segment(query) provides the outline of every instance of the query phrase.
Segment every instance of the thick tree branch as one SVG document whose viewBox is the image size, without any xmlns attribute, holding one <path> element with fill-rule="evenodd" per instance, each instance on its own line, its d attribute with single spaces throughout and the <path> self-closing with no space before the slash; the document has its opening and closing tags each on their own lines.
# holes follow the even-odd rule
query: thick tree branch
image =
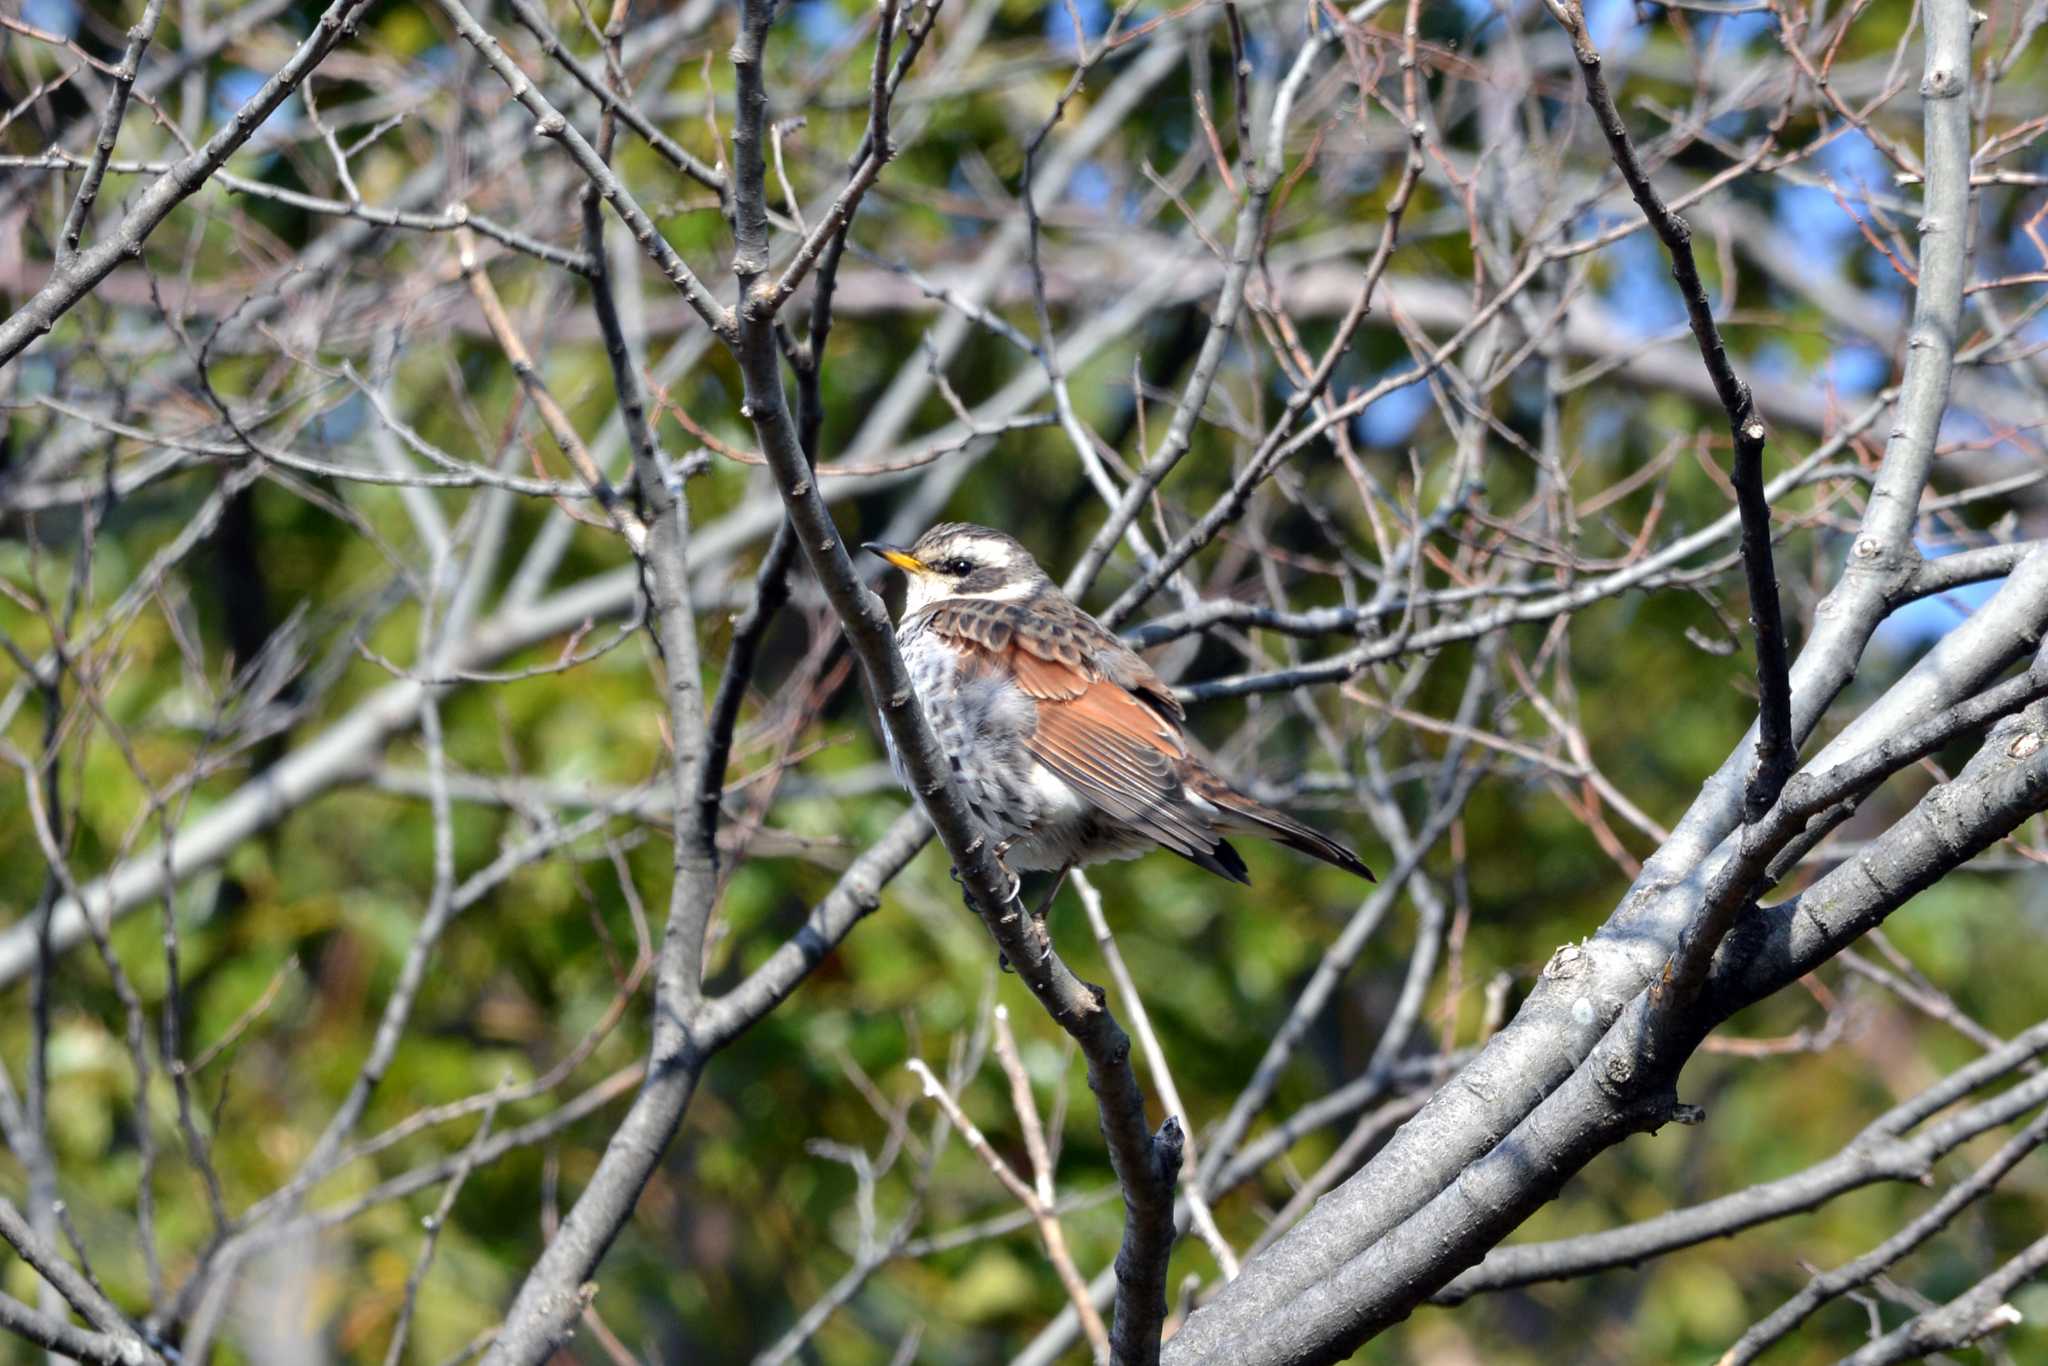
<svg viewBox="0 0 2048 1366">
<path fill-rule="evenodd" d="M 1243 1274 L 1191 1317 L 1167 1352 L 1176 1361 L 1247 1352 L 1251 1361 L 1294 1360 L 1280 1341 L 1251 1345 L 1271 1316 L 1321 1325 L 1294 1339 L 1296 1352 L 1333 1349 L 1362 1330 L 1343 1314 L 1296 1313 L 1297 1297 L 1323 1297 L 1339 1270 L 1403 1224 L 1472 1167 L 1584 1067 L 1607 1019 L 1646 987 L 1666 961 L 1705 891 L 1703 864 L 1739 822 L 1753 756 L 1753 734 L 1730 754 L 1599 933 L 1583 947 L 1558 954 L 1511 1023 L 1360 1172 L 1320 1203 L 1295 1230 L 1245 1266 Z M 1908 357 L 1896 423 L 1864 522 L 1842 575 L 1791 673 L 1794 744 L 1804 741 L 1853 672 L 1871 633 L 1910 580 L 1912 515 L 1926 481 L 1948 388 L 1967 252 L 1966 217 L 1949 215 L 1969 202 L 1968 102 L 1944 96 L 1926 101 L 1930 218 L 1923 241 L 1914 348 Z M 1959 91 L 1969 62 L 1967 7 L 1958 0 L 1936 0 L 1928 6 L 1927 88 Z M 1863 719 L 1875 734 L 1900 723 L 1913 706 L 1903 697 L 1874 706 Z"/>
<path fill-rule="evenodd" d="M 1604 1016 L 1599 1003 L 1586 998 L 1581 1028 L 1598 1036 L 1584 1064 L 1485 1155 L 1468 1165 L 1425 1206 L 1368 1247 L 1338 1261 L 1327 1276 L 1276 1298 L 1270 1282 L 1251 1280 L 1257 1259 L 1218 1298 L 1234 1300 L 1232 1319 L 1256 1305 L 1258 1328 L 1224 1339 L 1198 1315 L 1168 1344 L 1170 1361 L 1326 1362 L 1340 1359 L 1369 1337 L 1400 1319 L 1553 1196 L 1560 1185 L 1594 1156 L 1630 1135 L 1698 1115 L 1677 1104 L 1673 1087 L 1688 1046 L 1646 1063 L 1645 1038 L 1656 1022 L 1648 989 Z M 1996 728 L 1957 780 L 1931 793 L 1856 861 L 1832 872 L 1796 900 L 1803 914 L 1788 926 L 1791 903 L 1742 922 L 1729 937 L 1688 1024 L 1690 1046 L 1737 1010 L 1787 985 L 2048 804 L 2048 708 L 2038 705 Z M 1554 956 L 1545 977 L 1589 986 L 1583 952 L 1569 945 Z"/>
<path fill-rule="evenodd" d="M 1626 1266 L 1820 1207 L 1840 1194 L 1883 1181 L 1916 1182 L 1925 1180 L 1940 1157 L 2048 1100 L 2048 1072 L 1907 1139 L 1906 1132 L 1975 1089 L 1997 1082 L 2048 1050 L 2048 1023 L 2032 1028 L 1871 1122 L 1834 1156 L 1794 1174 L 1628 1226 L 1557 1241 L 1495 1248 L 1480 1265 L 1460 1275 L 1433 1298 L 1437 1303 L 1456 1304 L 1476 1295 Z"/>
</svg>

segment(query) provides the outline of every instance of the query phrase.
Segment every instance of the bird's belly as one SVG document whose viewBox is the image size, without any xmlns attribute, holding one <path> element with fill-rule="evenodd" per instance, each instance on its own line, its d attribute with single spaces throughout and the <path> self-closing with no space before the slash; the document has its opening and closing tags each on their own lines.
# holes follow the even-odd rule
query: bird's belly
<svg viewBox="0 0 2048 1366">
<path fill-rule="evenodd" d="M 960 668 L 961 658 L 952 647 L 926 633 L 916 633 L 901 642 L 913 686 L 951 770 L 953 780 L 969 812 L 991 842 L 1000 843 L 1021 838 L 1061 806 L 1075 801 L 1064 785 L 1035 762 L 1025 744 L 1035 722 L 1035 704 L 1010 681 Z M 889 759 L 900 781 L 912 786 L 892 739 L 888 741 Z"/>
<path fill-rule="evenodd" d="M 964 667 L 960 653 L 933 634 L 915 631 L 899 639 L 911 682 L 949 764 L 954 782 L 980 832 L 993 844 L 1005 846 L 1004 861 L 1015 872 L 1055 871 L 1102 861 L 1133 858 L 1156 846 L 1151 836 L 1109 816 L 1033 756 L 1027 744 L 1037 724 L 1037 704 L 1008 678 Z M 908 789 L 916 790 L 885 727 L 884 736 L 893 770 Z"/>
<path fill-rule="evenodd" d="M 1153 847 L 1152 839 L 1109 817 L 1033 756 L 1026 743 L 1036 726 L 1036 703 L 1010 680 L 962 668 L 961 656 L 949 645 L 921 631 L 900 640 L 914 690 L 924 708 L 970 816 L 990 843 L 1005 846 L 1004 862 L 1017 872 L 1057 871 L 1071 866 L 1135 857 Z M 891 765 L 904 785 L 915 790 L 885 727 Z"/>
</svg>

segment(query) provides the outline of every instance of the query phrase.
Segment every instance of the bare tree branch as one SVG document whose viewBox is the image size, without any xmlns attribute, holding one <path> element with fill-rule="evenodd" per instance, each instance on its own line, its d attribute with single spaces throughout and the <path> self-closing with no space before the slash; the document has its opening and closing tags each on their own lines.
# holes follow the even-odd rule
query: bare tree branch
<svg viewBox="0 0 2048 1366">
<path fill-rule="evenodd" d="M 50 281 L 0 325 L 0 366 L 5 366 L 36 339 L 48 333 L 59 319 L 124 260 L 139 256 L 144 242 L 177 205 L 200 188 L 352 30 L 365 0 L 334 0 L 322 13 L 311 35 L 209 141 L 173 165 L 144 192 L 112 231 L 93 246 L 77 252 L 53 271 Z"/>
</svg>

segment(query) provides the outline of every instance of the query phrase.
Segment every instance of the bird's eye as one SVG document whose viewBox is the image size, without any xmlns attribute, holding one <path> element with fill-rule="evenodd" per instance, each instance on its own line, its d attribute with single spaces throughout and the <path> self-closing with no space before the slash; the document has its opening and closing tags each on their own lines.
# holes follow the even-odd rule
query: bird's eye
<svg viewBox="0 0 2048 1366">
<path fill-rule="evenodd" d="M 970 573 L 974 567 L 972 562 L 964 557 L 954 557 L 946 562 L 944 568 L 948 574 L 956 576 L 964 576 Z"/>
</svg>

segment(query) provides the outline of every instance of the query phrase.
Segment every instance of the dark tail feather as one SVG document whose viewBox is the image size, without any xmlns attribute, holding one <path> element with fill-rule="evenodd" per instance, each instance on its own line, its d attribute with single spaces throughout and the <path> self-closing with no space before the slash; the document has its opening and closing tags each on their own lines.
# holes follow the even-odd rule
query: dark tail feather
<svg viewBox="0 0 2048 1366">
<path fill-rule="evenodd" d="M 1247 868 L 1238 852 L 1225 840 L 1218 839 L 1212 849 L 1186 853 L 1169 845 L 1165 846 L 1197 866 L 1226 879 L 1248 886 L 1251 881 Z"/>
<path fill-rule="evenodd" d="M 1279 811 L 1219 783 L 1200 794 L 1218 807 L 1225 819 L 1217 823 L 1228 831 L 1253 834 L 1305 854 L 1369 881 L 1377 881 L 1372 872 L 1354 852 L 1310 827 Z"/>
</svg>

